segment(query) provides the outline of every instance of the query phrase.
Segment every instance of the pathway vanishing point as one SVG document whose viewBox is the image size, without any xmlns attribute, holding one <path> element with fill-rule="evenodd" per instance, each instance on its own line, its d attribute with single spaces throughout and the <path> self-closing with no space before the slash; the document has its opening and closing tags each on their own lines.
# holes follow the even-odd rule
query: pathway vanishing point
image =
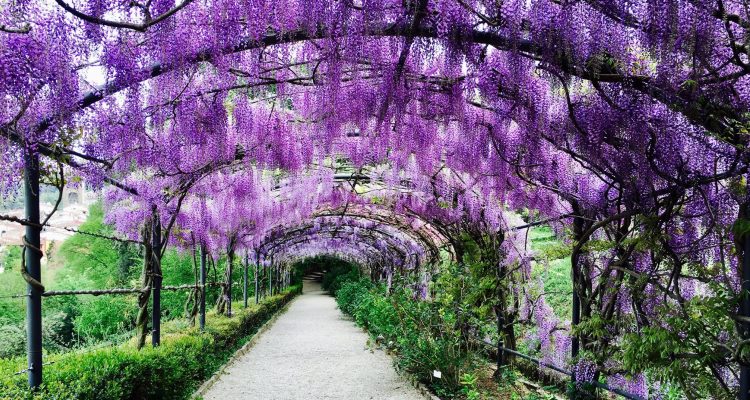
<svg viewBox="0 0 750 400">
<path fill-rule="evenodd" d="M 304 280 L 304 293 L 292 303 L 286 313 L 280 316 L 249 351 L 226 369 L 225 374 L 205 393 L 204 400 L 233 400 L 237 399 L 290 400 L 344 399 L 349 400 L 371 399 L 384 400 L 424 400 L 423 396 L 394 370 L 391 358 L 381 351 L 371 352 L 367 347 L 368 335 L 349 320 L 338 309 L 334 298 L 324 293 L 317 282 Z"/>
</svg>

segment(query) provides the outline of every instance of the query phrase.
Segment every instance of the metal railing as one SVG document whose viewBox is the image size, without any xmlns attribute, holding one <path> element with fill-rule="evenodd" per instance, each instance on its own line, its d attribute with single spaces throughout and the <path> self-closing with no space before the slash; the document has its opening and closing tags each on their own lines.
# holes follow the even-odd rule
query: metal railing
<svg viewBox="0 0 750 400">
<path fill-rule="evenodd" d="M 496 343 L 489 342 L 483 339 L 475 338 L 476 341 L 495 350 L 500 350 L 504 352 L 527 360 L 541 367 L 547 368 L 568 376 L 573 376 L 572 372 L 547 363 L 541 360 L 514 350 L 503 347 L 499 347 Z M 584 382 L 596 387 L 616 394 L 630 400 L 648 400 L 642 397 L 622 390 L 597 381 L 590 382 Z M 498 360 L 502 355 L 497 354 Z"/>
</svg>

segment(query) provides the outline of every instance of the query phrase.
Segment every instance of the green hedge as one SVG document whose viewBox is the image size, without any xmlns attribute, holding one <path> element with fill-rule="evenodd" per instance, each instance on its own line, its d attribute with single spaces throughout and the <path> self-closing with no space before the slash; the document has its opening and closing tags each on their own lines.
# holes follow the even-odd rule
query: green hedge
<svg viewBox="0 0 750 400">
<path fill-rule="evenodd" d="M 329 268 L 322 280 L 321 286 L 325 290 L 334 295 L 341 287 L 344 283 L 360 279 L 361 273 L 358 267 L 354 264 L 339 260 L 335 262 L 328 262 Z"/>
<path fill-rule="evenodd" d="M 207 318 L 206 333 L 200 333 L 196 326 L 185 329 L 184 323 L 165 324 L 161 347 L 136 350 L 132 341 L 119 346 L 101 349 L 77 351 L 50 357 L 46 361 L 55 363 L 45 367 L 43 387 L 36 393 L 31 394 L 27 388 L 25 373 L 14 377 L 13 373 L 25 368 L 25 359 L 0 360 L 0 399 L 94 399 L 98 400 L 131 399 L 184 399 L 190 397 L 197 387 L 208 378 L 264 323 L 301 291 L 301 286 L 295 286 L 280 294 L 266 298 L 259 304 L 243 309 L 239 301 L 233 309 L 235 313 L 231 318 L 214 315 Z"/>
<path fill-rule="evenodd" d="M 479 354 L 468 349 L 461 339 L 461 333 L 455 323 L 456 317 L 438 304 L 426 301 L 415 301 L 412 291 L 402 288 L 394 288 L 391 294 L 386 294 L 383 287 L 374 286 L 367 278 L 343 282 L 336 294 L 337 303 L 343 312 L 352 316 L 356 323 L 367 330 L 373 336 L 380 336 L 383 343 L 398 354 L 397 362 L 401 368 L 412 373 L 423 382 L 427 384 L 442 398 L 465 398 L 467 393 L 474 389 L 464 383 L 464 377 L 483 363 Z M 442 379 L 434 379 L 433 373 L 436 369 L 442 373 Z"/>
</svg>

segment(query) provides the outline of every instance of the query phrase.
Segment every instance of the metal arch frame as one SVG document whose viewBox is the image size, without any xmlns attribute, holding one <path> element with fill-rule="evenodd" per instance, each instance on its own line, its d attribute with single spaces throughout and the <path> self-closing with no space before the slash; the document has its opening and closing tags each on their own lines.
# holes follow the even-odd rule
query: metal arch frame
<svg viewBox="0 0 750 400">
<path fill-rule="evenodd" d="M 326 251 L 318 254 L 328 254 L 360 264 L 369 269 L 371 274 L 372 272 L 382 273 L 385 265 L 390 263 L 386 258 L 382 257 L 382 251 L 376 248 L 371 243 L 364 241 L 354 243 L 347 248 L 363 252 L 368 256 L 366 257 L 359 257 L 355 256 L 355 251 L 348 252 Z M 278 252 L 274 254 L 274 261 L 277 263 L 284 263 L 291 259 L 293 260 L 306 257 L 308 256 L 300 256 L 288 253 L 305 246 L 311 245 L 326 238 L 310 236 L 299 237 L 297 242 L 291 243 L 286 247 L 280 248 Z M 352 238 L 346 237 L 336 237 L 335 239 L 342 242 L 350 242 Z"/>
<path fill-rule="evenodd" d="M 335 225 L 330 220 L 331 224 L 319 226 L 317 231 L 309 232 L 309 230 L 317 227 L 309 222 L 301 226 L 285 231 L 283 236 L 276 236 L 265 243 L 266 246 L 263 251 L 266 256 L 276 252 L 277 249 L 289 242 L 302 238 L 316 236 L 323 237 L 336 238 L 339 234 L 341 238 L 353 236 L 353 232 L 348 229 L 358 228 L 358 226 L 346 225 L 344 230 L 341 225 Z M 395 229 L 395 232 L 387 232 L 384 228 L 394 228 L 385 224 L 378 227 L 371 227 L 358 234 L 359 239 L 368 238 L 373 242 L 381 240 L 386 244 L 388 253 L 394 254 L 402 260 L 400 264 L 406 264 L 411 250 L 407 247 L 409 243 L 424 249 L 424 246 L 418 242 L 411 240 L 404 241 L 396 235 L 402 231 Z M 417 259 L 417 264 L 424 264 L 424 263 Z M 378 249 L 379 252 L 383 252 L 383 249 Z M 373 248 L 378 248 L 373 244 Z"/>
<path fill-rule="evenodd" d="M 350 232 L 344 231 L 334 226 L 326 226 L 324 230 L 320 230 L 315 232 L 307 232 L 307 229 L 315 227 L 311 225 L 301 229 L 295 229 L 290 236 L 279 237 L 280 241 L 276 240 L 269 242 L 270 246 L 259 253 L 265 258 L 276 253 L 278 249 L 287 244 L 299 240 L 304 240 L 308 238 L 317 237 L 323 238 L 325 234 L 327 239 L 344 239 L 348 240 L 354 236 Z M 407 251 L 393 241 L 393 237 L 388 234 L 378 229 L 367 230 L 372 234 L 363 236 L 372 239 L 372 242 L 379 240 L 384 240 L 389 248 L 389 254 L 395 254 L 404 261 L 409 251 Z M 357 243 L 366 243 L 377 252 L 384 251 L 368 241 L 361 241 Z M 379 238 L 371 233 L 378 233 Z"/>
<path fill-rule="evenodd" d="M 291 236 L 301 234 L 313 234 L 330 230 L 336 233 L 351 235 L 355 229 L 360 229 L 360 225 L 353 223 L 359 219 L 347 217 L 343 220 L 336 221 L 325 219 L 320 225 L 313 222 L 328 217 L 317 217 L 293 226 L 267 238 L 258 248 L 259 250 L 272 249 L 277 241 L 282 240 Z M 380 224 L 376 226 L 363 229 L 366 232 L 379 234 L 385 239 L 397 243 L 396 241 L 413 243 L 420 245 L 421 243 L 407 236 L 405 240 L 401 240 L 397 235 L 403 232 L 387 224 Z M 318 231 L 308 232 L 314 229 L 318 229 Z M 388 231 L 389 227 L 395 231 Z"/>
<path fill-rule="evenodd" d="M 287 253 L 293 249 L 327 239 L 332 239 L 346 245 L 345 247 L 351 249 L 356 249 L 357 251 L 348 252 L 347 256 L 357 263 L 368 269 L 371 274 L 376 271 L 382 274 L 382 268 L 378 267 L 388 263 L 393 264 L 393 261 L 389 262 L 383 255 L 383 251 L 369 241 L 362 241 L 354 242 L 353 237 L 349 235 L 339 236 L 332 236 L 333 231 L 328 231 L 329 237 L 323 237 L 320 232 L 314 235 L 299 235 L 283 243 L 279 243 L 277 248 L 273 249 L 273 253 L 265 255 L 263 258 L 269 259 L 269 267 L 277 269 L 286 264 L 286 261 L 290 258 Z M 362 252 L 366 254 L 366 257 L 355 257 L 356 252 Z M 334 251 L 327 252 L 341 258 L 342 254 Z M 388 254 L 397 249 L 393 248 L 387 252 Z"/>
<path fill-rule="evenodd" d="M 340 212 L 336 209 L 324 210 L 319 211 L 315 216 L 342 216 L 355 217 L 369 220 L 387 225 L 396 227 L 419 242 L 423 243 L 425 248 L 431 252 L 433 260 L 439 258 L 439 249 L 450 244 L 448 239 L 434 227 L 433 223 L 415 214 L 409 216 L 422 222 L 422 227 L 418 228 L 414 228 L 394 211 L 381 207 L 355 206 L 357 212 L 353 211 L 351 204 L 349 208 Z M 383 211 L 388 210 L 390 214 L 378 214 L 377 211 Z M 427 232 L 423 232 L 421 228 L 425 228 Z"/>
<path fill-rule="evenodd" d="M 433 222 L 415 213 L 410 213 L 409 217 L 420 221 L 422 225 L 420 228 L 415 228 L 402 217 L 390 208 L 373 205 L 349 205 L 336 208 L 321 208 L 312 215 L 298 224 L 289 226 L 279 225 L 270 229 L 265 234 L 260 246 L 264 246 L 265 242 L 274 240 L 275 236 L 282 235 L 287 231 L 295 229 L 319 218 L 332 217 L 340 217 L 342 221 L 348 218 L 370 221 L 394 228 L 409 237 L 422 248 L 428 251 L 431 256 L 429 262 L 436 262 L 439 258 L 441 248 L 447 248 L 452 257 L 456 257 L 451 242 L 445 235 L 443 230 L 435 226 Z M 387 210 L 387 214 L 378 212 Z"/>
<path fill-rule="evenodd" d="M 374 264 L 366 260 L 380 260 L 384 257 L 377 257 L 381 252 L 368 242 L 355 243 L 355 245 L 347 248 L 350 248 L 365 253 L 368 257 L 358 257 L 354 256 L 355 251 L 349 252 L 344 252 L 330 251 L 331 254 L 347 254 L 351 255 L 351 259 L 359 263 L 369 266 Z M 274 253 L 274 256 L 280 256 L 284 257 L 285 253 L 300 246 L 316 244 L 328 238 L 309 236 L 307 237 L 300 237 L 297 241 L 288 243 L 288 246 L 279 249 L 278 252 Z M 338 237 L 340 238 L 333 238 L 344 243 L 351 240 L 348 238 Z M 282 261 L 278 259 L 275 261 Z"/>
<path fill-rule="evenodd" d="M 271 34 L 258 41 L 253 42 L 245 41 L 239 45 L 225 50 L 224 53 L 230 54 L 256 47 L 310 40 L 317 38 L 325 38 L 325 33 L 322 28 L 313 34 L 300 31 L 292 31 L 284 36 L 280 34 Z M 83 97 L 78 103 L 74 113 L 87 107 L 108 96 L 118 92 L 128 86 L 111 85 L 96 91 Z M 501 49 L 508 46 L 507 39 L 499 36 L 495 37 L 490 33 L 479 31 L 472 31 L 468 35 L 474 43 L 480 43 L 485 42 Z M 157 64 L 147 70 L 142 81 L 158 76 L 170 70 L 170 66 Z M 60 159 L 60 150 L 56 150 L 44 143 L 40 143 L 41 147 L 40 153 L 51 158 Z M 536 50 L 533 42 L 520 41 L 518 45 L 521 53 L 533 55 Z M 211 60 L 212 55 L 206 51 L 197 53 L 190 63 L 198 63 Z M 37 127 L 37 131 L 43 131 L 51 126 L 53 118 L 43 119 Z M 383 31 L 378 34 L 385 36 L 403 34 L 404 27 L 394 27 L 391 32 Z M 27 229 L 27 236 L 30 241 L 35 241 L 34 236 L 39 234 L 39 229 Z M 426 29 L 421 28 L 413 34 L 427 37 L 435 35 Z M 747 370 L 743 368 L 743 390 L 747 392 Z M 3 129 L 3 133 L 12 138 L 17 134 L 9 130 Z M 28 212 L 29 206 L 38 208 L 38 198 L 35 206 L 29 202 L 27 206 L 27 215 L 35 212 Z M 748 270 L 748 256 L 742 259 L 744 268 Z M 117 182 L 105 176 L 104 178 L 117 187 Z M 643 86 L 648 87 L 650 82 L 639 82 Z M 32 221 L 36 218 L 32 215 L 27 218 Z M 123 191 L 128 189 L 118 185 Z M 748 286 L 743 281 L 743 289 Z M 39 365 L 39 372 L 41 375 L 41 365 Z"/>
<path fill-rule="evenodd" d="M 318 241 L 334 239 L 350 248 L 354 248 L 367 253 L 368 257 L 358 257 L 355 261 L 368 269 L 371 277 L 383 277 L 384 272 L 388 269 L 393 272 L 397 272 L 402 275 L 408 270 L 404 267 L 409 261 L 411 254 L 408 249 L 403 248 L 405 243 L 379 230 L 373 234 L 374 230 L 370 229 L 366 231 L 366 237 L 371 240 L 362 240 L 363 236 L 357 236 L 358 241 L 354 241 L 355 237 L 349 232 L 342 233 L 340 227 L 332 225 L 324 227 L 325 230 L 318 230 L 314 232 L 307 232 L 303 229 L 296 229 L 293 236 L 281 237 L 282 242 L 276 241 L 266 252 L 266 257 L 270 256 L 271 264 L 277 264 L 295 256 L 288 255 L 279 257 L 279 253 L 283 254 L 291 252 L 295 249 Z M 419 271 L 423 265 L 429 265 L 420 262 L 416 257 L 413 271 Z M 374 241 L 383 240 L 388 248 L 384 249 L 376 246 Z M 306 228 L 311 228 L 315 225 L 307 225 Z M 392 255 L 386 258 L 385 254 Z M 333 251 L 328 253 L 337 253 Z"/>
</svg>

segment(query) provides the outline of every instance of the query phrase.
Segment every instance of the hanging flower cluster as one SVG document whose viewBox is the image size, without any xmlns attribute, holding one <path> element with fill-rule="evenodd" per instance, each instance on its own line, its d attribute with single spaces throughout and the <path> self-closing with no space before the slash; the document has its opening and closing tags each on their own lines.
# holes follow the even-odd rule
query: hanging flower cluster
<svg viewBox="0 0 750 400">
<path fill-rule="evenodd" d="M 0 188 L 4 197 L 18 189 L 24 154 L 41 154 L 45 172 L 52 163 L 67 164 L 91 186 L 107 186 L 108 219 L 122 234 L 137 237 L 155 212 L 171 245 L 186 249 L 200 243 L 217 253 L 231 247 L 251 253 L 257 262 L 280 263 L 323 252 L 358 261 L 390 281 L 392 274 L 428 268 L 444 246 L 460 261 L 459 236 L 463 232 L 491 244 L 485 256 L 507 280 L 505 316 L 536 322 L 535 336 L 553 364 L 583 365 L 565 356 L 575 340 L 589 357 L 580 375 L 604 373 L 622 385 L 648 386 L 645 376 L 678 382 L 690 396 L 728 396 L 736 389 L 742 342 L 735 317 L 741 279 L 738 268 L 742 255 L 735 242 L 744 239 L 746 189 L 750 71 L 749 55 L 750 15 L 742 3 L 707 0 L 520 1 L 280 0 L 158 0 L 149 2 L 85 0 L 32 1 L 9 0 L 0 13 Z M 559 320 L 545 303 L 542 285 L 531 280 L 532 257 L 513 212 L 547 221 L 572 250 L 573 278 L 584 322 L 574 335 L 568 322 Z M 704 324 L 691 321 L 690 315 L 712 315 Z M 640 340 L 649 335 L 665 338 L 657 343 Z"/>
</svg>

